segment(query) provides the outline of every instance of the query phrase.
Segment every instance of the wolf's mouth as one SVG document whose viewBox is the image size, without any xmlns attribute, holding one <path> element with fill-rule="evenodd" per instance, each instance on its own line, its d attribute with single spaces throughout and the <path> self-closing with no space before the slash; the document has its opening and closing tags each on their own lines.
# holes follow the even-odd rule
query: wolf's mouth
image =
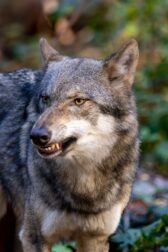
<svg viewBox="0 0 168 252">
<path fill-rule="evenodd" d="M 44 156 L 49 156 L 54 154 L 58 155 L 62 153 L 72 144 L 77 141 L 77 138 L 73 137 L 68 137 L 68 138 L 64 140 L 61 142 L 57 143 L 53 143 L 43 146 L 36 146 L 38 150 L 39 153 Z"/>
</svg>

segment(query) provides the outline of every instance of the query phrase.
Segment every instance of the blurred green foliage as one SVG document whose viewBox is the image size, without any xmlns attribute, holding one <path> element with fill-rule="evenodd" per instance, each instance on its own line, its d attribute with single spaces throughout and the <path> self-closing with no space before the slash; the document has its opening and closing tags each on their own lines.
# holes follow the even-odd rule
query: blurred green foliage
<svg viewBox="0 0 168 252">
<path fill-rule="evenodd" d="M 118 233 L 111 238 L 112 242 L 117 244 L 116 252 L 117 251 L 123 251 L 124 248 L 128 248 L 130 252 L 144 252 L 144 248 L 146 252 L 147 251 L 158 251 L 162 252 L 164 251 L 168 251 L 168 215 L 163 215 L 161 219 L 145 227 L 141 228 L 131 228 L 126 231 L 128 232 L 122 232 Z"/>
<path fill-rule="evenodd" d="M 125 0 L 94 0 L 90 1 L 86 0 L 66 0 L 58 1 L 54 0 L 58 3 L 46 13 L 42 13 L 44 17 L 47 21 L 47 25 L 39 25 L 40 12 L 43 12 L 43 1 L 39 2 L 42 4 L 36 6 L 38 15 L 32 16 L 32 23 L 27 19 L 15 18 L 17 11 L 15 10 L 15 16 L 11 14 L 11 18 L 6 19 L 5 14 L 1 13 L 5 23 L 1 22 L 1 32 L 0 45 L 2 62 L 1 67 L 2 70 L 10 70 L 18 67 L 31 66 L 35 67 L 39 66 L 40 57 L 37 48 L 37 38 L 42 35 L 50 38 L 57 46 L 57 48 L 70 55 L 74 55 L 96 57 L 105 57 L 113 51 L 116 46 L 131 37 L 138 39 L 140 50 L 140 60 L 135 88 L 138 106 L 140 126 L 141 152 L 141 159 L 143 164 L 147 167 L 151 167 L 159 169 L 163 174 L 168 174 L 167 168 L 168 162 L 168 77 L 167 73 L 168 69 L 168 0 L 143 0 L 139 1 Z M 14 4 L 10 3 L 8 11 L 13 8 Z M 5 8 L 5 0 L 0 5 Z M 15 2 L 19 5 L 20 1 L 16 0 Z M 23 13 L 26 11 L 22 5 Z"/>
<path fill-rule="evenodd" d="M 61 242 L 56 244 L 55 244 L 52 249 L 52 252 L 71 252 L 75 249 L 76 245 L 75 242 L 70 242 L 64 243 L 66 242 Z"/>
</svg>

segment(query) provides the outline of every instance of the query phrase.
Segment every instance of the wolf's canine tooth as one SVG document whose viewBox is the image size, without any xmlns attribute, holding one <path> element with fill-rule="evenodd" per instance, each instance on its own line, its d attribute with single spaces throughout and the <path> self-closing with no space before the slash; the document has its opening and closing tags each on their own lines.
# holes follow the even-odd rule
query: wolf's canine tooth
<svg viewBox="0 0 168 252">
<path fill-rule="evenodd" d="M 56 143 L 56 147 L 59 151 L 60 147 L 59 143 Z"/>
<path fill-rule="evenodd" d="M 59 143 L 54 143 L 49 146 L 44 147 L 40 147 L 41 151 L 43 149 L 47 152 L 48 151 L 49 152 L 54 151 L 58 152 L 57 151 L 61 149 L 61 144 Z"/>
</svg>

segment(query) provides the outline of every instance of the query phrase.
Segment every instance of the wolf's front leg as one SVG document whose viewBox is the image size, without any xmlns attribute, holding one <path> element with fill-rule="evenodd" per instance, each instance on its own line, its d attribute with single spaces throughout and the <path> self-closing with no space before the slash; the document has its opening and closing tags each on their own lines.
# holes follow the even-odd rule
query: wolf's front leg
<svg viewBox="0 0 168 252">
<path fill-rule="evenodd" d="M 105 236 L 99 237 L 91 237 L 87 236 L 89 237 L 80 237 L 77 241 L 77 252 L 109 252 L 109 250 L 108 237 L 103 237 Z"/>
<path fill-rule="evenodd" d="M 26 210 L 24 215 L 24 219 L 21 230 L 19 234 L 19 237 L 21 241 L 23 249 L 24 252 L 51 252 L 50 248 L 46 243 L 43 238 L 41 233 L 40 222 L 38 217 L 31 206 L 29 202 L 28 203 L 25 208 Z"/>
<path fill-rule="evenodd" d="M 51 252 L 51 248 L 46 244 L 44 242 L 38 234 L 33 230 L 33 226 L 31 230 L 27 230 L 24 228 L 21 230 L 19 236 L 22 244 L 23 250 L 25 252 Z"/>
</svg>

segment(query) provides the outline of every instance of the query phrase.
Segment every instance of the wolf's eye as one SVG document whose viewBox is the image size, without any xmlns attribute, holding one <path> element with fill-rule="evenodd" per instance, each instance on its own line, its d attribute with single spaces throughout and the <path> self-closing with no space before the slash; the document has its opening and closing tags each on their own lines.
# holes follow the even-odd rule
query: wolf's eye
<svg viewBox="0 0 168 252">
<path fill-rule="evenodd" d="M 45 104 L 49 102 L 50 97 L 46 95 L 41 95 L 40 97 L 41 101 Z"/>
<path fill-rule="evenodd" d="M 79 106 L 85 103 L 86 100 L 81 98 L 76 98 L 75 100 L 74 98 L 74 103 L 78 106 Z"/>
</svg>

